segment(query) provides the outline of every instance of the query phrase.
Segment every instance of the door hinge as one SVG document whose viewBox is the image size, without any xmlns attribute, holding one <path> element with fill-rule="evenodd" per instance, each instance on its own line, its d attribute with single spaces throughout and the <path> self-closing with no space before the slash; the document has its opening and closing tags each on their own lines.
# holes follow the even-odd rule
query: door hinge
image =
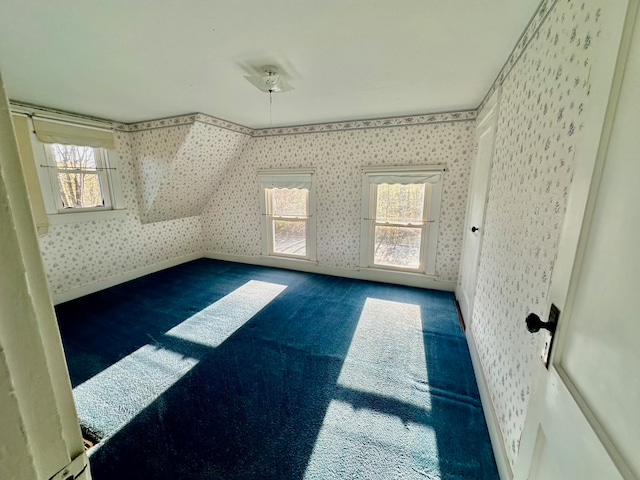
<svg viewBox="0 0 640 480">
<path fill-rule="evenodd" d="M 88 462 L 86 454 L 84 452 L 75 458 L 67 465 L 58 472 L 52 476 L 49 480 L 74 480 L 79 478 L 85 471 L 88 467 Z"/>
</svg>

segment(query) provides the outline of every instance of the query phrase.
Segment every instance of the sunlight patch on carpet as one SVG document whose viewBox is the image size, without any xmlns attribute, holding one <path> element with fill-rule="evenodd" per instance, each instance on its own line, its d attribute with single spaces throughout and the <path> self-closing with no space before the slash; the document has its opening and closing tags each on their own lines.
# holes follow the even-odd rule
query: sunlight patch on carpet
<svg viewBox="0 0 640 480">
<path fill-rule="evenodd" d="M 414 304 L 370 298 L 366 300 L 335 388 L 334 399 L 330 402 L 303 480 L 355 479 L 368 478 L 440 478 L 439 454 L 436 432 L 430 423 L 432 406 L 423 335 L 421 306 Z"/>
<path fill-rule="evenodd" d="M 162 339 L 155 339 L 154 343 L 145 345 L 85 382 L 74 388 L 73 393 L 80 420 L 84 428 L 102 440 L 121 429 L 194 367 L 198 363 L 197 354 L 191 355 L 183 349 L 179 353 L 162 344 Z M 189 342 L 214 348 L 218 346 L 286 289 L 286 285 L 251 280 L 245 284 L 168 331 L 165 335 Z"/>
<path fill-rule="evenodd" d="M 166 332 L 166 335 L 209 347 L 217 347 L 245 323 L 286 289 L 286 285 L 282 285 L 273 283 L 251 280 L 244 285 L 175 327 Z"/>
<path fill-rule="evenodd" d="M 346 479 L 361 480 L 372 478 L 389 479 L 397 478 L 441 480 L 436 433 L 430 426 L 404 422 L 396 416 L 371 410 L 354 410 L 352 405 L 339 401 L 331 401 L 305 473 L 304 480 L 342 480 Z"/>
<path fill-rule="evenodd" d="M 338 386 L 395 399 L 426 410 L 430 409 L 429 380 L 425 363 L 425 349 L 423 337 L 421 309 L 419 305 L 373 298 L 367 298 L 338 379 Z"/>
</svg>

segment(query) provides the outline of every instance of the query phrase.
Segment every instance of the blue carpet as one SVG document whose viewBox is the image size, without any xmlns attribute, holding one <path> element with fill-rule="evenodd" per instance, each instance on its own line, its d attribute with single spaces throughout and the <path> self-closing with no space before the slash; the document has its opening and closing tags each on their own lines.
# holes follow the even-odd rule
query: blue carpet
<svg viewBox="0 0 640 480">
<path fill-rule="evenodd" d="M 496 468 L 465 340 L 459 327 L 453 294 L 203 259 L 174 267 L 56 307 L 81 424 L 86 434 L 102 440 L 89 452 L 93 479 L 274 479 L 278 480 L 498 479 Z"/>
</svg>

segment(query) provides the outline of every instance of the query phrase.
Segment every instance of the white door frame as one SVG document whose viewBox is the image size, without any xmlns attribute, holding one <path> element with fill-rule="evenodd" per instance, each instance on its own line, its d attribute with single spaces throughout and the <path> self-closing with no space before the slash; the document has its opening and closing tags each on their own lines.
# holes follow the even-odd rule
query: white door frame
<svg viewBox="0 0 640 480">
<path fill-rule="evenodd" d="M 477 147 L 472 167 L 467 202 L 465 226 L 463 234 L 463 247 L 461 257 L 459 279 L 456 289 L 456 297 L 459 302 L 461 312 L 467 328 L 471 326 L 476 283 L 480 260 L 485 223 L 485 215 L 491 177 L 491 172 L 495 150 L 495 138 L 497 133 L 501 87 L 498 87 L 488 100 L 476 119 L 476 135 Z M 487 157 L 484 164 L 480 164 L 480 155 L 482 154 L 481 142 L 488 142 L 484 138 L 489 138 L 489 143 L 482 146 L 487 149 Z M 473 218 L 474 208 L 481 212 L 480 222 Z M 491 137 L 485 137 L 492 130 Z M 480 172 L 481 168 L 485 168 L 486 172 Z M 486 179 L 480 176 L 486 173 Z M 479 201 L 480 205 L 473 202 Z M 478 225 L 472 225 L 474 221 Z M 480 194 L 475 196 L 474 192 Z M 479 188 L 479 192 L 474 191 Z"/>
<path fill-rule="evenodd" d="M 0 457 L 0 470 L 10 478 L 56 479 L 72 477 L 85 480 L 90 478 L 61 340 L 44 270 L 35 227 L 10 116 L 8 101 L 0 77 L 0 241 L 3 258 L 0 272 L 0 387 L 10 386 L 14 400 L 7 410 L 0 409 L 1 421 L 20 426 L 21 435 L 10 434 L 0 429 L 0 442 L 6 450 Z"/>
<path fill-rule="evenodd" d="M 527 479 L 538 461 L 536 447 L 539 441 L 539 425 L 553 417 L 553 410 L 563 409 L 567 416 L 575 418 L 580 417 L 582 424 L 578 426 L 580 441 L 584 444 L 595 441 L 600 443 L 623 478 L 635 478 L 594 416 L 560 365 L 564 343 L 570 327 L 573 302 L 583 262 L 601 177 L 607 154 L 632 34 L 638 11 L 638 0 L 621 1 L 620 6 L 626 13 L 621 35 L 617 40 L 620 46 L 617 57 L 601 59 L 603 63 L 614 62 L 607 67 L 612 74 L 592 78 L 594 91 L 599 88 L 603 99 L 596 102 L 590 114 L 593 121 L 586 121 L 579 152 L 581 161 L 575 162 L 573 183 L 569 195 L 566 214 L 551 283 L 549 301 L 559 307 L 561 314 L 549 371 L 539 362 L 522 435 L 518 458 L 514 471 L 514 480 Z M 569 450 L 579 448 L 581 445 L 568 445 Z M 539 347 L 543 347 L 544 339 L 539 337 Z M 591 459 L 583 457 L 585 467 Z M 609 95 L 603 88 L 610 88 Z M 594 475 L 593 470 L 586 475 Z M 541 313 L 547 315 L 548 309 Z M 565 401 L 571 399 L 570 404 Z"/>
</svg>

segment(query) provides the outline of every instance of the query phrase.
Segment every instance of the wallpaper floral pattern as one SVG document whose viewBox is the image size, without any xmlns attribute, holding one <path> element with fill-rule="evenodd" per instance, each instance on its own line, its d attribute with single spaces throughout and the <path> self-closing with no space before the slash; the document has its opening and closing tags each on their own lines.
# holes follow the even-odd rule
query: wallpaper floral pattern
<svg viewBox="0 0 640 480">
<path fill-rule="evenodd" d="M 296 131 L 253 131 L 206 115 L 198 114 L 121 126 L 115 135 L 127 214 L 122 218 L 50 226 L 49 234 L 40 239 L 42 252 L 53 295 L 175 258 L 208 251 L 251 256 L 260 255 L 260 217 L 258 196 L 257 169 L 308 166 L 317 166 L 318 195 L 318 264 L 347 268 L 357 268 L 359 254 L 361 184 L 361 165 L 445 164 L 443 204 L 438 242 L 437 278 L 447 282 L 456 282 L 470 164 L 476 146 L 472 131 L 476 112 L 448 113 L 372 121 L 333 123 L 326 133 L 323 125 L 296 127 Z"/>
<path fill-rule="evenodd" d="M 259 256 L 261 249 L 259 194 L 257 171 L 261 169 L 315 167 L 317 206 L 317 259 L 319 265 L 352 269 L 359 266 L 361 207 L 361 167 L 368 165 L 398 165 L 443 164 L 448 168 L 444 176 L 442 210 L 437 252 L 436 275 L 439 280 L 455 283 L 457 279 L 471 160 L 475 152 L 474 115 L 465 118 L 446 116 L 425 124 L 374 128 L 363 126 L 334 131 L 326 131 L 318 126 L 312 133 L 284 131 L 279 134 L 273 131 L 255 136 L 245 148 L 237 162 L 233 162 L 225 172 L 225 181 L 219 184 L 202 219 L 205 250 L 214 252 L 246 256 Z"/>
<path fill-rule="evenodd" d="M 186 124 L 170 128 L 147 130 L 131 134 L 132 144 L 137 175 L 142 220 L 146 221 L 150 211 L 159 193 L 162 186 L 170 175 L 171 166 L 181 147 L 184 143 L 189 132 L 192 124 Z"/>
<path fill-rule="evenodd" d="M 138 180 L 143 208 L 142 217 L 144 223 L 162 221 L 200 215 L 211 196 L 215 184 L 220 180 L 228 162 L 236 158 L 251 136 L 199 121 L 195 122 L 168 128 L 155 128 L 132 133 L 138 168 Z"/>
<path fill-rule="evenodd" d="M 192 217 L 143 225 L 140 220 L 136 180 L 136 170 L 131 133 L 118 132 L 115 137 L 119 163 L 118 167 L 122 181 L 123 194 L 127 211 L 125 217 L 60 225 L 50 225 L 48 235 L 40 237 L 40 246 L 51 291 L 54 295 L 141 268 L 178 257 L 200 253 L 202 249 L 200 217 Z"/>
<path fill-rule="evenodd" d="M 184 255 L 214 252 L 256 257 L 261 252 L 258 169 L 316 167 L 318 264 L 330 267 L 358 268 L 360 246 L 361 166 L 374 165 L 446 164 L 436 267 L 438 280 L 457 281 L 471 160 L 475 152 L 475 111 L 271 129 L 253 130 L 205 115 L 194 114 L 121 126 L 116 138 L 127 211 L 125 218 L 50 226 L 49 234 L 39 239 L 47 273 L 54 294 Z M 601 31 L 599 22 L 607 10 L 604 0 L 543 0 L 537 13 L 516 46 L 486 98 L 502 84 L 499 120 L 472 326 L 472 330 L 512 466 L 516 460 L 531 389 L 533 362 L 539 361 L 534 338 L 522 327 L 525 314 L 547 306 L 549 286 L 573 172 L 574 155 L 583 129 L 583 112 L 589 101 L 589 76 Z"/>
<path fill-rule="evenodd" d="M 582 115 L 589 98 L 589 81 L 594 49 L 601 34 L 600 19 L 606 10 L 603 2 L 559 0 L 550 12 L 545 10 L 544 20 L 503 82 L 495 151 L 474 309 L 472 329 L 511 464 L 515 463 L 532 386 L 534 362 L 540 361 L 534 337 L 524 327 L 524 316 L 533 311 L 544 317 L 548 299 L 549 286 L 564 217 L 567 196 L 572 180 L 574 157 L 583 127 Z"/>
</svg>

